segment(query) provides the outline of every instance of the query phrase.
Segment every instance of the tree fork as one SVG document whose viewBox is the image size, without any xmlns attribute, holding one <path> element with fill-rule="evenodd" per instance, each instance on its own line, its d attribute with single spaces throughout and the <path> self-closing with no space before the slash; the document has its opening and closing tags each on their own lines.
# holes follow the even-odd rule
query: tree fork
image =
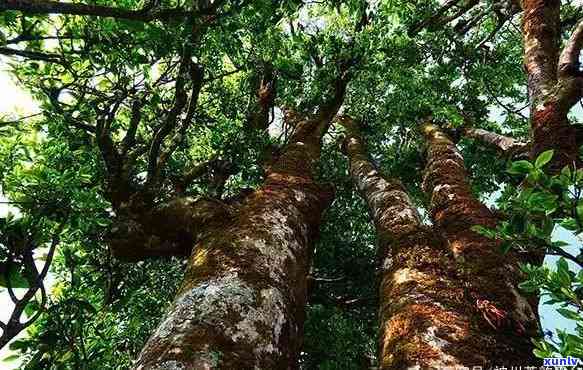
<svg viewBox="0 0 583 370">
<path fill-rule="evenodd" d="M 557 0 L 544 1 L 540 0 L 522 0 L 522 6 L 524 13 L 522 29 L 524 46 L 524 64 L 528 79 L 528 92 L 530 101 L 532 145 L 530 153 L 532 160 L 545 150 L 554 150 L 555 154 L 549 165 L 550 173 L 557 173 L 565 166 L 570 166 L 579 162 L 576 138 L 576 128 L 570 124 L 567 115 L 570 109 L 581 97 L 581 89 L 583 83 L 579 69 L 579 56 L 583 40 L 583 28 L 580 24 L 576 27 L 564 48 L 560 51 L 560 10 L 561 2 Z"/>
<path fill-rule="evenodd" d="M 367 201 L 369 213 L 375 224 L 382 272 L 379 293 L 380 306 L 379 311 L 379 353 L 380 369 L 408 369 L 418 365 L 422 368 L 440 368 L 446 366 L 464 366 L 481 365 L 490 353 L 484 353 L 478 342 L 474 342 L 469 334 L 475 313 L 467 310 L 468 304 L 464 300 L 464 288 L 458 278 L 454 260 L 440 237 L 422 224 L 417 211 L 399 181 L 382 175 L 368 157 L 363 139 L 356 122 L 346 116 L 339 119 L 348 134 L 343 145 L 343 151 L 349 158 L 350 175 L 360 194 Z"/>
<path fill-rule="evenodd" d="M 189 260 L 184 280 L 168 313 L 146 344 L 138 358 L 135 369 L 179 368 L 184 369 L 292 369 L 297 367 L 302 338 L 305 305 L 307 298 L 307 283 L 314 240 L 317 236 L 322 213 L 331 202 L 333 195 L 332 187 L 317 184 L 312 175 L 320 155 L 322 138 L 341 104 L 349 78 L 347 73 L 341 73 L 335 83 L 333 96 L 321 106 L 317 113 L 310 117 L 295 114 L 285 117 L 298 119 L 289 143 L 268 170 L 266 180 L 261 187 L 246 196 L 228 224 L 212 228 L 206 236 L 197 243 Z"/>
</svg>

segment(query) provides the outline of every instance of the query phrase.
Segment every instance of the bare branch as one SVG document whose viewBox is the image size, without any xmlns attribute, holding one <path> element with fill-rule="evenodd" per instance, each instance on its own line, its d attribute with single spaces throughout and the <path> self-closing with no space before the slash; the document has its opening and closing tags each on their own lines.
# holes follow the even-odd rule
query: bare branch
<svg viewBox="0 0 583 370">
<path fill-rule="evenodd" d="M 42 115 L 42 112 L 37 113 L 33 114 L 18 118 L 18 119 L 7 121 L 0 121 L 0 127 L 12 125 L 19 123 L 27 119 L 28 119 Z"/>
<path fill-rule="evenodd" d="M 188 129 L 192 123 L 196 109 L 199 95 L 203 85 L 204 70 L 202 66 L 198 64 L 191 64 L 190 69 L 190 77 L 192 82 L 192 86 L 186 115 L 180 124 L 180 126 L 173 138 L 167 149 L 161 152 L 157 166 L 160 168 L 164 166 L 168 159 L 183 141 L 186 135 Z"/>
<path fill-rule="evenodd" d="M 248 109 L 246 122 L 248 127 L 259 130 L 266 130 L 269 125 L 269 112 L 272 110 L 275 99 L 277 79 L 277 75 L 270 63 L 262 63 L 262 70 L 257 73 L 254 78 L 253 94 Z"/>
<path fill-rule="evenodd" d="M 40 315 L 46 303 L 46 291 L 44 285 L 44 280 L 48 273 L 50 267 L 57 247 L 60 242 L 60 235 L 64 228 L 66 221 L 62 221 L 56 229 L 53 235 L 51 243 L 48 250 L 44 266 L 39 274 L 32 256 L 32 248 L 28 252 L 30 257 L 27 259 L 28 267 L 34 271 L 35 279 L 29 279 L 30 286 L 21 299 L 16 299 L 16 297 L 12 297 L 13 291 L 11 297 L 15 305 L 8 321 L 4 322 L 0 322 L 0 326 L 3 330 L 0 340 L 0 348 L 2 348 L 22 331 L 32 324 Z M 26 306 L 31 302 L 39 289 L 41 292 L 41 300 L 39 304 L 39 310 L 30 319 L 23 323 L 21 323 L 20 319 L 25 310 Z M 9 263 L 12 263 L 9 259 Z"/>
<path fill-rule="evenodd" d="M 122 142 L 122 157 L 125 157 L 129 150 L 131 149 L 135 142 L 135 137 L 137 132 L 138 126 L 141 120 L 141 115 L 142 103 L 140 100 L 136 99 L 132 104 L 131 116 L 129 126 L 125 136 Z"/>
<path fill-rule="evenodd" d="M 409 31 L 409 36 L 414 36 L 422 30 L 433 24 L 438 23 L 439 19 L 451 8 L 459 3 L 462 0 L 449 0 L 432 16 L 427 18 L 420 22 L 412 26 Z"/>
</svg>

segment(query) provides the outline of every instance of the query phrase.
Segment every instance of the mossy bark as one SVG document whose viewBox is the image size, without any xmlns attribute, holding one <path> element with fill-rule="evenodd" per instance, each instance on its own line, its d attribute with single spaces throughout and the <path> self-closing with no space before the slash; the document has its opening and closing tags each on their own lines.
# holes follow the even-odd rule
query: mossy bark
<svg viewBox="0 0 583 370">
<path fill-rule="evenodd" d="M 463 292 L 461 285 L 456 280 L 452 257 L 440 240 L 432 235 L 431 231 L 422 225 L 417 211 L 400 183 L 396 180 L 383 176 L 368 158 L 364 143 L 356 123 L 345 116 L 341 121 L 349 133 L 342 148 L 350 160 L 350 175 L 358 190 L 367 203 L 370 215 L 375 225 L 377 235 L 382 274 L 379 292 L 379 360 L 381 369 L 407 369 L 417 365 L 423 368 L 436 368 L 442 366 L 464 364 L 451 355 L 451 350 L 460 345 L 469 324 L 463 312 L 461 297 Z"/>
<path fill-rule="evenodd" d="M 466 307 L 476 312 L 468 333 L 469 343 L 478 344 L 479 352 L 484 355 L 484 365 L 509 365 L 534 364 L 536 361 L 532 353 L 533 346 L 529 338 L 538 334 L 536 310 L 520 292 L 517 286 L 523 277 L 519 269 L 519 259 L 511 252 L 503 254 L 498 243 L 471 230 L 474 225 L 492 228 L 496 226 L 496 219 L 489 209 L 473 196 L 463 162 L 463 158 L 451 140 L 437 127 L 427 123 L 422 129 L 427 142 L 427 162 L 424 178 L 424 189 L 431 195 L 430 212 L 435 231 L 440 233 L 446 240 L 449 248 L 455 259 L 459 279 L 464 283 L 464 298 Z"/>
<path fill-rule="evenodd" d="M 363 140 L 354 121 L 346 117 L 340 120 L 346 128 L 348 134 L 343 147 L 350 160 L 350 175 L 359 192 L 366 201 L 375 226 L 382 259 L 379 295 L 379 360 L 381 369 L 408 369 L 415 367 L 426 369 L 456 366 L 468 367 L 534 363 L 529 353 L 528 338 L 519 338 L 521 329 L 512 328 L 510 321 L 505 325 L 495 329 L 491 325 L 491 314 L 485 296 L 476 295 L 471 280 L 483 277 L 474 275 L 471 264 L 462 263 L 463 257 L 450 248 L 457 239 L 458 234 L 447 234 L 442 226 L 432 228 L 422 224 L 416 209 L 401 184 L 396 180 L 383 176 L 368 158 Z M 433 154 L 442 153 L 446 165 L 451 165 L 448 154 L 438 149 L 440 142 L 432 141 L 429 173 L 439 172 L 440 178 L 447 179 L 452 175 L 434 163 L 437 159 Z M 529 325 L 534 316 L 529 316 L 527 324 L 520 321 L 520 327 Z M 479 242 L 489 248 L 494 247 L 480 238 Z M 447 150 L 455 148 L 449 140 Z M 504 294 L 512 291 L 503 286 Z M 486 292 L 493 292 L 489 284 Z M 448 218 L 454 224 L 460 221 Z"/>
<path fill-rule="evenodd" d="M 288 145 L 269 169 L 264 185 L 247 196 L 234 212 L 232 222 L 209 232 L 196 246 L 188 264 L 185 278 L 170 311 L 145 346 L 136 364 L 136 369 L 283 369 L 296 368 L 301 344 L 307 280 L 311 260 L 313 241 L 317 234 L 322 213 L 332 200 L 333 193 L 330 187 L 318 185 L 313 179 L 312 172 L 320 154 L 321 139 L 329 124 L 332 115 L 318 116 L 311 119 L 295 114 L 296 130 Z"/>
<path fill-rule="evenodd" d="M 565 49 L 561 55 L 559 46 L 561 34 L 560 19 L 561 0 L 522 0 L 522 6 L 524 13 L 522 26 L 524 49 L 524 66 L 527 73 L 528 83 L 528 91 L 530 104 L 532 145 L 530 154 L 533 159 L 545 150 L 554 150 L 555 154 L 548 167 L 552 173 L 557 173 L 565 166 L 572 165 L 578 161 L 578 147 L 576 141 L 576 130 L 570 123 L 567 117 L 568 111 L 580 99 L 582 82 L 578 69 L 578 51 L 576 60 L 569 60 L 570 49 Z"/>
</svg>

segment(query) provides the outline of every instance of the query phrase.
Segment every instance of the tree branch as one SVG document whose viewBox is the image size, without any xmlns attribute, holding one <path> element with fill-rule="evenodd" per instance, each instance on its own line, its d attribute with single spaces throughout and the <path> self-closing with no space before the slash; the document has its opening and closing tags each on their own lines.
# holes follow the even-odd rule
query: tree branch
<svg viewBox="0 0 583 370">
<path fill-rule="evenodd" d="M 122 142 L 122 157 L 125 157 L 132 148 L 135 143 L 135 138 L 139 124 L 141 120 L 141 115 L 142 103 L 138 98 L 132 103 L 131 116 L 129 126 L 125 136 Z"/>
<path fill-rule="evenodd" d="M 32 324 L 40 315 L 41 311 L 46 303 L 46 291 L 44 285 L 44 280 L 49 271 L 56 248 L 60 241 L 60 237 L 65 225 L 65 220 L 57 228 L 53 235 L 51 243 L 48 250 L 44 266 L 40 273 L 36 270 L 36 266 L 31 254 L 28 264 L 30 268 L 37 273 L 35 279 L 29 279 L 30 285 L 28 289 L 21 299 L 17 299 L 11 296 L 15 305 L 8 321 L 2 322 L 0 326 L 3 330 L 0 340 L 0 348 L 2 348 L 22 331 Z M 26 307 L 35 296 L 39 288 L 41 292 L 41 301 L 39 305 L 39 311 L 31 318 L 22 324 L 20 319 Z M 13 290 L 8 283 L 9 291 Z"/>
<path fill-rule="evenodd" d="M 527 143 L 519 141 L 513 138 L 478 128 L 470 127 L 459 127 L 459 132 L 466 137 L 474 139 L 494 147 L 501 153 L 506 156 L 511 157 L 528 153 L 529 147 Z"/>
<path fill-rule="evenodd" d="M 250 103 L 248 109 L 246 122 L 248 127 L 259 130 L 266 130 L 269 125 L 269 113 L 273 107 L 276 95 L 277 74 L 270 63 L 266 62 L 262 64 L 262 70 L 257 73 L 254 77 L 253 91 Z"/>
<path fill-rule="evenodd" d="M 160 168 L 158 160 L 163 141 L 177 124 L 178 117 L 186 104 L 187 96 L 185 89 L 185 83 L 189 70 L 190 58 L 185 55 L 182 58 L 175 84 L 175 96 L 174 105 L 168 113 L 164 122 L 155 134 L 151 144 L 148 156 L 148 164 L 146 185 L 150 186 L 157 182 L 159 176 Z"/>
<path fill-rule="evenodd" d="M 570 75 L 578 74 L 580 65 L 579 61 L 579 57 L 583 44 L 583 21 L 579 21 L 575 29 L 572 33 L 567 43 L 560 54 L 558 70 L 559 76 L 566 74 Z"/>
<path fill-rule="evenodd" d="M 4 55 L 13 56 L 18 56 L 26 58 L 31 60 L 35 60 L 66 65 L 67 63 L 61 59 L 60 55 L 54 54 L 46 53 L 24 50 L 20 50 L 3 47 L 0 47 L 0 54 Z"/>
<path fill-rule="evenodd" d="M 214 227 L 229 221 L 232 216 L 231 206 L 217 200 L 206 198 L 177 197 L 161 205 L 149 210 L 138 209 L 134 210 L 126 210 L 125 214 L 119 216 L 106 238 L 113 254 L 116 258 L 127 261 L 136 261 L 148 258 L 154 258 L 174 256 L 187 257 L 191 252 L 196 242 Z"/>
<path fill-rule="evenodd" d="M 166 9 L 154 8 L 149 9 L 145 8 L 138 10 L 132 10 L 120 8 L 95 5 L 44 0 L 4 0 L 0 5 L 0 10 L 16 10 L 31 14 L 59 14 L 106 17 L 146 22 L 157 20 L 168 22 L 185 19 L 193 14 L 184 8 L 170 8 Z"/>
<path fill-rule="evenodd" d="M 413 25 L 409 30 L 409 36 L 414 36 L 422 30 L 433 24 L 437 23 L 442 16 L 451 8 L 459 3 L 462 0 L 448 0 L 440 9 L 435 12 L 435 14 Z"/>
<path fill-rule="evenodd" d="M 199 96 L 203 85 L 204 70 L 202 66 L 198 64 L 190 64 L 190 77 L 192 84 L 188 106 L 185 118 L 181 121 L 180 126 L 171 141 L 167 149 L 162 151 L 159 157 L 157 166 L 160 168 L 164 166 L 168 159 L 177 148 L 183 141 L 186 135 L 188 129 L 191 125 L 193 120 L 197 105 Z"/>
</svg>

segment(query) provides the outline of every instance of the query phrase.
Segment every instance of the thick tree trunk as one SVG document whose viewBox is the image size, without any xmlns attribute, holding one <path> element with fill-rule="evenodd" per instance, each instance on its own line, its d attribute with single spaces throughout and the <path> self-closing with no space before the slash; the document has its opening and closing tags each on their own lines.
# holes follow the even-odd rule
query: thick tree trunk
<svg viewBox="0 0 583 370">
<path fill-rule="evenodd" d="M 380 308 L 379 358 L 381 369 L 408 369 L 418 365 L 422 370 L 456 366 L 463 367 L 505 365 L 534 364 L 529 339 L 525 335 L 527 330 L 536 331 L 536 318 L 515 289 L 507 286 L 509 280 L 499 275 L 493 280 L 493 273 L 501 273 L 500 264 L 492 273 L 480 266 L 481 260 L 465 263 L 462 258 L 471 256 L 450 248 L 453 244 L 462 242 L 463 235 L 446 233 L 459 227 L 460 220 L 451 217 L 446 220 L 452 225 L 439 225 L 432 230 L 422 224 L 415 207 L 398 181 L 382 176 L 368 158 L 362 138 L 355 123 L 347 117 L 340 120 L 347 129 L 348 134 L 343 147 L 350 160 L 350 175 L 367 204 L 376 229 L 382 260 L 382 279 L 379 292 Z M 451 141 L 446 148 L 431 138 L 429 175 L 438 172 L 444 181 L 452 176 L 452 170 L 446 170 L 438 164 L 435 155 L 440 155 L 442 165 L 451 166 L 452 155 L 459 156 Z M 493 253 L 498 257 L 496 245 L 472 233 L 481 248 L 493 248 Z M 469 283 L 475 279 L 489 283 L 476 285 Z M 476 247 L 476 240 L 472 246 L 464 239 L 464 246 L 468 248 Z M 475 201 L 473 205 L 480 206 L 480 212 L 488 210 Z M 454 213 L 457 206 L 452 201 L 451 209 Z M 479 255 L 491 257 L 489 251 Z M 510 304 L 500 304 L 505 298 Z M 494 268 L 486 260 L 487 268 Z M 510 267 L 503 270 L 510 275 Z M 497 293 L 494 298 L 486 294 Z M 486 296 L 478 289 L 485 290 Z M 444 230 L 446 238 L 441 237 Z M 451 186 L 441 182 L 442 186 Z"/>
<path fill-rule="evenodd" d="M 323 187 L 315 182 L 312 173 L 320 155 L 321 140 L 342 101 L 348 77 L 343 74 L 335 86 L 335 95 L 311 119 L 288 111 L 286 120 L 293 120 L 295 129 L 289 143 L 269 169 L 263 186 L 247 196 L 239 207 L 232 212 L 233 218 L 228 225 L 214 228 L 196 245 L 188 263 L 186 276 L 171 308 L 143 349 L 136 364 L 136 369 L 288 369 L 297 368 L 302 335 L 308 276 L 311 260 L 313 241 L 317 234 L 322 213 L 332 200 L 333 194 L 331 187 Z"/>
<path fill-rule="evenodd" d="M 316 184 L 311 175 L 311 165 L 318 150 L 313 145 L 319 146 L 319 138 L 315 140 L 305 137 L 289 145 L 262 187 L 247 197 L 230 225 L 215 231 L 199 243 L 190 259 L 183 284 L 169 313 L 143 349 L 137 364 L 137 369 L 157 369 L 172 365 L 176 368 L 199 369 L 294 368 L 300 347 L 304 307 L 306 299 L 306 279 L 309 271 L 312 243 L 318 229 L 321 214 L 331 200 L 331 192 Z"/>
<path fill-rule="evenodd" d="M 482 359 L 487 365 L 515 365 L 535 363 L 530 338 L 538 334 L 536 310 L 520 293 L 517 287 L 522 277 L 518 267 L 518 260 L 513 253 L 502 254 L 498 243 L 471 230 L 471 226 L 478 225 L 490 228 L 495 227 L 496 220 L 491 211 L 474 197 L 467 179 L 462 156 L 449 138 L 437 127 L 427 123 L 422 129 L 428 145 L 427 163 L 424 179 L 424 189 L 431 194 L 431 215 L 435 228 L 445 237 L 456 262 L 460 280 L 464 282 L 465 296 L 469 309 L 474 309 L 477 318 L 469 329 L 468 342 L 479 343 L 480 354 L 490 354 Z"/>
<path fill-rule="evenodd" d="M 576 130 L 569 122 L 567 116 L 569 110 L 579 99 L 581 95 L 581 81 L 578 58 L 581 47 L 581 31 L 578 27 L 573 34 L 572 38 L 559 56 L 560 30 L 560 0 L 523 0 L 522 5 L 524 12 L 523 20 L 524 58 L 524 64 L 528 79 L 528 91 L 530 103 L 532 144 L 531 151 L 531 158 L 535 158 L 544 151 L 553 149 L 555 154 L 549 166 L 549 170 L 553 173 L 560 171 L 564 166 L 573 164 L 578 161 L 578 147 L 576 141 Z"/>
<path fill-rule="evenodd" d="M 359 192 L 366 201 L 376 229 L 382 266 L 382 273 L 379 294 L 380 305 L 379 316 L 379 360 L 381 369 L 407 369 L 417 366 L 424 369 L 448 366 L 469 366 L 483 363 L 482 358 L 489 354 L 483 352 L 478 343 L 471 342 L 468 332 L 475 313 L 466 311 L 467 304 L 463 299 L 463 286 L 456 276 L 455 264 L 442 239 L 423 226 L 416 209 L 398 180 L 385 178 L 369 160 L 358 128 L 351 119 L 344 117 L 341 121 L 348 133 L 343 148 L 350 161 L 350 175 Z"/>
</svg>

